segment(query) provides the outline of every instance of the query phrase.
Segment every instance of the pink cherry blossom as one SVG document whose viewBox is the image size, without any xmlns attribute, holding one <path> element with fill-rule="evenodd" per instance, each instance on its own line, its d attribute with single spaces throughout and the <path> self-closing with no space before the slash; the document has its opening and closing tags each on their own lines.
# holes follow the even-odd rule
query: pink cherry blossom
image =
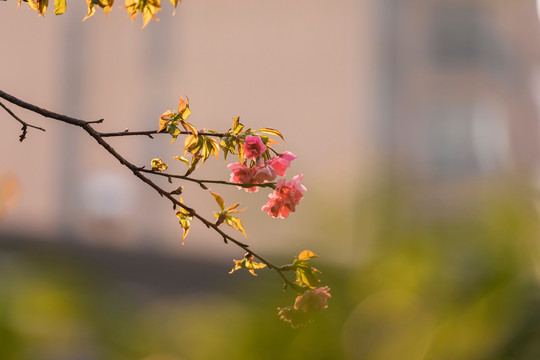
<svg viewBox="0 0 540 360">
<path fill-rule="evenodd" d="M 272 166 L 275 170 L 277 174 L 281 176 L 285 176 L 285 170 L 290 167 L 290 162 L 295 159 L 296 159 L 296 156 L 290 152 L 286 152 L 276 157 L 275 157 L 271 159 L 267 162 L 267 164 Z"/>
<path fill-rule="evenodd" d="M 229 164 L 228 168 L 232 171 L 230 181 L 240 184 L 261 184 L 267 182 L 274 181 L 277 175 L 272 166 L 266 164 L 262 158 L 259 158 L 256 165 L 252 167 L 249 167 L 242 163 L 237 163 Z M 258 192 L 258 187 L 254 186 L 249 188 L 245 187 L 237 187 L 240 189 L 244 189 L 248 192 Z"/>
<path fill-rule="evenodd" d="M 259 136 L 253 136 L 250 135 L 246 136 L 243 148 L 244 152 L 245 159 L 256 159 L 262 155 L 266 151 L 266 147 Z"/>
<path fill-rule="evenodd" d="M 255 183 L 259 183 L 270 182 L 276 179 L 277 173 L 276 175 L 276 170 L 270 165 L 266 164 L 265 165 L 263 160 L 262 163 L 264 164 L 255 167 L 256 171 L 255 175 L 254 176 Z"/>
<path fill-rule="evenodd" d="M 228 164 L 228 168 L 232 171 L 230 181 L 235 183 L 242 184 L 251 184 L 258 183 L 253 179 L 256 175 L 257 171 L 255 168 L 249 167 L 242 163 L 236 163 Z M 251 187 L 249 188 L 243 188 L 248 192 L 257 192 L 259 187 Z M 244 187 L 239 187 L 237 188 L 241 189 Z"/>
<path fill-rule="evenodd" d="M 290 212 L 290 210 L 283 201 L 279 198 L 272 192 L 268 197 L 268 203 L 264 205 L 261 209 L 266 212 L 271 216 L 275 218 L 287 218 Z"/>
<path fill-rule="evenodd" d="M 299 183 L 302 179 L 303 175 L 296 175 L 289 184 L 284 178 L 278 181 L 276 188 L 268 197 L 268 203 L 262 207 L 262 211 L 266 211 L 270 216 L 277 218 L 284 218 L 288 217 L 289 213 L 295 211 L 296 207 L 303 197 L 303 192 L 307 190 L 304 186 Z"/>
</svg>

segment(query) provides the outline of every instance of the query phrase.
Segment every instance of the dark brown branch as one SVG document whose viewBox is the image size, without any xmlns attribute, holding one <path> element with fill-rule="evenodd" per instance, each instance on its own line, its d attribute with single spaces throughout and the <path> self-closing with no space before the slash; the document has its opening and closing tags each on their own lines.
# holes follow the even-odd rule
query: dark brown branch
<svg viewBox="0 0 540 360">
<path fill-rule="evenodd" d="M 142 135 L 145 136 L 149 136 L 159 134 L 167 134 L 169 133 L 164 131 L 162 132 L 157 132 L 157 130 L 139 131 L 129 131 L 127 130 L 120 132 L 107 132 L 109 133 L 101 132 L 97 133 L 102 137 L 109 137 L 132 136 L 138 136 Z M 226 136 L 226 134 L 206 132 L 201 131 L 197 134 L 205 136 L 219 137 L 220 138 Z M 192 133 L 186 131 L 182 131 L 178 134 L 188 135 Z"/>
<path fill-rule="evenodd" d="M 20 123 L 23 125 L 21 129 L 22 133 L 19 137 L 19 141 L 22 142 L 26 137 L 27 133 L 27 129 L 28 127 L 40 130 L 45 132 L 46 130 L 40 127 L 35 126 L 30 124 L 26 122 L 21 119 L 16 115 L 7 107 L 1 102 L 0 101 L 0 106 L 9 114 Z"/>
<path fill-rule="evenodd" d="M 82 120 L 71 117 L 53 112 L 39 107 L 35 105 L 28 103 L 15 97 L 0 90 L 0 97 L 13 104 L 31 111 L 35 113 L 39 114 L 45 117 L 54 119 L 62 122 L 81 127 L 88 122 Z"/>
<path fill-rule="evenodd" d="M 161 196 L 166 198 L 174 204 L 172 205 L 182 208 L 187 211 L 201 222 L 207 227 L 212 229 L 217 232 L 224 241 L 230 241 L 252 255 L 271 269 L 275 270 L 286 284 L 294 288 L 297 286 L 283 275 L 283 270 L 249 249 L 249 245 L 239 241 L 224 232 L 214 223 L 209 221 L 197 213 L 195 210 L 176 199 L 168 192 L 143 175 L 143 172 L 150 172 L 136 166 L 127 160 L 121 155 L 109 144 L 103 138 L 103 134 L 95 130 L 91 125 L 94 121 L 85 121 L 47 110 L 26 102 L 15 97 L 0 90 L 0 97 L 13 104 L 49 118 L 76 126 L 81 128 L 93 138 L 107 151 L 123 165 L 133 172 L 135 176 L 152 188 Z M 160 174 L 166 176 L 173 177 L 173 175 Z M 211 133 L 214 136 L 219 135 Z M 149 135 L 147 134 L 138 134 L 141 135 Z"/>
<path fill-rule="evenodd" d="M 197 183 L 200 185 L 215 183 L 213 184 L 221 184 L 226 185 L 237 186 L 245 188 L 260 187 L 268 187 L 274 189 L 276 184 L 272 182 L 265 183 L 259 184 L 241 184 L 227 181 L 217 180 L 204 180 L 192 178 L 188 176 L 171 174 L 143 168 L 138 168 L 142 172 L 164 177 L 181 179 L 184 180 Z"/>
</svg>

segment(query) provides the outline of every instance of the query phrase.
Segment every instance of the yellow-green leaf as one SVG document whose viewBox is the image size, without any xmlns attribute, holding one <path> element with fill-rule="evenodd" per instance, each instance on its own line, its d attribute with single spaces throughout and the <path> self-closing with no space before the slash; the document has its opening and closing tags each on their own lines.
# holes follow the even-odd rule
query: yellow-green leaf
<svg viewBox="0 0 540 360">
<path fill-rule="evenodd" d="M 182 156 L 183 157 L 176 156 L 172 158 L 178 160 L 182 162 L 188 166 L 189 166 L 189 160 Z"/>
<path fill-rule="evenodd" d="M 56 15 L 60 15 L 64 13 L 65 13 L 66 7 L 66 0 L 55 0 L 55 4 L 54 13 Z"/>
<path fill-rule="evenodd" d="M 39 13 L 39 15 L 44 16 L 46 10 L 48 6 L 48 0 L 28 0 L 28 3 L 31 8 Z"/>
<path fill-rule="evenodd" d="M 160 117 L 159 122 L 159 126 L 158 133 L 164 131 L 167 127 L 169 123 L 172 120 L 170 119 L 174 114 L 169 110 L 165 111 Z"/>
<path fill-rule="evenodd" d="M 223 212 L 225 205 L 224 201 L 220 195 L 211 191 L 210 192 L 218 204 L 220 208 L 221 212 L 222 210 Z"/>
<path fill-rule="evenodd" d="M 179 210 L 175 213 L 179 220 L 179 224 L 180 224 L 183 230 L 182 241 L 182 245 L 184 245 L 184 241 L 189 232 L 190 228 L 190 220 L 192 220 L 192 216 L 184 209 Z"/>
<path fill-rule="evenodd" d="M 241 231 L 246 238 L 247 238 L 247 236 L 243 227 L 242 224 L 241 220 L 239 218 L 232 216 L 228 216 L 225 222 L 226 222 L 226 224 L 237 230 Z"/>
<path fill-rule="evenodd" d="M 163 171 L 167 169 L 168 167 L 168 165 L 167 164 L 162 161 L 164 160 L 157 158 L 155 158 L 151 160 L 151 164 L 152 170 L 159 171 Z"/>
<path fill-rule="evenodd" d="M 170 1 L 174 7 L 175 8 L 173 12 L 173 16 L 175 15 L 176 9 L 177 6 L 180 0 L 170 0 Z"/>
<path fill-rule="evenodd" d="M 235 203 L 235 204 L 226 209 L 225 212 L 230 213 L 239 213 L 245 210 L 245 208 L 241 210 L 233 210 L 235 209 L 241 204 L 239 203 Z"/>
<path fill-rule="evenodd" d="M 243 143 L 242 145 L 239 141 L 237 144 L 237 148 L 238 154 L 239 162 L 242 162 L 243 160 L 244 153 L 243 148 Z"/>
<path fill-rule="evenodd" d="M 94 15 L 95 11 L 94 5 L 103 8 L 106 16 L 111 9 L 114 1 L 115 0 L 86 0 L 87 5 L 88 9 L 88 13 L 84 19 L 83 17 L 83 21 Z"/>
<path fill-rule="evenodd" d="M 268 134 L 278 136 L 282 139 L 284 140 L 284 138 L 280 131 L 276 130 L 277 129 L 265 128 L 260 128 L 258 131 Z"/>
<path fill-rule="evenodd" d="M 209 137 L 206 137 L 207 142 L 208 142 L 211 153 L 213 153 L 217 160 L 219 152 L 219 147 L 217 141 Z"/>
<path fill-rule="evenodd" d="M 143 24 L 142 28 L 144 28 L 149 22 L 152 19 L 159 21 L 154 15 L 162 8 L 160 4 L 161 0 L 126 0 L 125 5 L 128 16 L 131 17 L 132 21 L 134 20 L 138 12 L 141 12 L 143 17 Z"/>
<path fill-rule="evenodd" d="M 228 273 L 230 274 L 237 270 L 243 268 L 247 268 L 245 269 L 249 270 L 252 275 L 257 276 L 257 275 L 254 270 L 259 269 L 266 267 L 266 264 L 262 263 L 257 263 L 253 261 L 254 257 L 252 256 L 247 256 L 243 258 L 245 259 L 239 260 L 233 260 L 235 264 L 235 267 Z"/>
<path fill-rule="evenodd" d="M 313 268 L 309 265 L 307 261 L 303 260 L 301 261 L 295 260 L 294 263 L 295 271 L 297 278 L 297 283 L 302 285 L 306 285 L 311 288 L 316 288 L 320 281 L 317 277 L 315 273 L 320 271 L 316 270 L 318 269 Z"/>
<path fill-rule="evenodd" d="M 233 121 L 233 128 L 232 126 L 233 134 L 236 135 L 237 135 L 243 131 L 244 125 L 243 124 L 239 122 L 239 117 L 235 117 Z"/>
<path fill-rule="evenodd" d="M 313 258 L 320 257 L 311 251 L 309 250 L 305 250 L 301 252 L 298 257 L 299 260 L 305 260 Z"/>
<path fill-rule="evenodd" d="M 198 136 L 198 130 L 190 123 L 183 121 L 182 124 L 184 126 L 185 130 L 191 132 L 196 139 Z"/>
</svg>

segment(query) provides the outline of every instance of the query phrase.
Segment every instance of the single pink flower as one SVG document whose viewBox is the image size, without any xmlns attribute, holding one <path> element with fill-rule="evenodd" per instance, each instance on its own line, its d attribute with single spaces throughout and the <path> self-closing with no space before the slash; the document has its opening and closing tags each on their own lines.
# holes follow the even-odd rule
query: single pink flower
<svg viewBox="0 0 540 360">
<path fill-rule="evenodd" d="M 262 211 L 266 212 L 271 216 L 275 218 L 287 218 L 290 212 L 290 210 L 284 202 L 273 193 L 268 196 L 268 203 L 262 206 Z"/>
<path fill-rule="evenodd" d="M 266 147 L 259 136 L 253 136 L 250 135 L 246 136 L 243 148 L 244 152 L 245 159 L 256 159 L 262 155 L 266 151 Z"/>
<path fill-rule="evenodd" d="M 232 171 L 230 181 L 235 183 L 242 184 L 255 184 L 257 183 L 254 178 L 258 171 L 254 168 L 249 167 L 242 163 L 233 163 L 228 165 L 228 168 Z M 257 192 L 259 188 L 255 186 L 249 188 L 241 187 L 237 187 L 240 189 L 244 189 L 248 192 Z"/>
<path fill-rule="evenodd" d="M 285 170 L 290 167 L 290 162 L 295 159 L 296 159 L 296 156 L 290 152 L 286 152 L 278 156 L 268 160 L 267 164 L 272 166 L 275 170 L 277 174 L 281 176 L 285 176 Z"/>
<path fill-rule="evenodd" d="M 268 162 L 265 164 L 264 160 L 260 157 L 257 162 L 257 166 L 256 167 L 255 166 L 256 172 L 254 176 L 254 180 L 258 183 L 270 182 L 275 180 L 277 175 L 276 171 L 272 166 L 268 164 Z"/>
<path fill-rule="evenodd" d="M 276 188 L 268 197 L 268 203 L 262 207 L 262 211 L 266 211 L 270 216 L 277 218 L 284 218 L 288 217 L 289 213 L 295 211 L 296 207 L 303 197 L 303 192 L 307 190 L 304 186 L 299 183 L 302 179 L 303 175 L 296 175 L 289 184 L 284 178 L 278 181 Z"/>
</svg>

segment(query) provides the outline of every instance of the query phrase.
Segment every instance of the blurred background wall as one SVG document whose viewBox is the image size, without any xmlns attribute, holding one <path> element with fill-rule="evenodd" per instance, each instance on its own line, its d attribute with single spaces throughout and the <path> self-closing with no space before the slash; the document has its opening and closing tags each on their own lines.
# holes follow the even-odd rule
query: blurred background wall
<svg viewBox="0 0 540 360">
<path fill-rule="evenodd" d="M 298 155 L 287 175 L 302 173 L 307 191 L 296 213 L 283 222 L 269 217 L 258 210 L 266 201 L 266 192 L 247 194 L 234 188 L 215 188 L 228 202 L 240 200 L 248 209 L 242 217 L 252 247 L 286 262 L 305 247 L 320 255 L 324 281 L 334 290 L 329 309 L 311 326 L 294 331 L 267 314 L 290 303 L 290 294 L 280 294 L 271 274 L 246 284 L 249 276 L 227 277 L 231 258 L 243 255 L 195 222 L 185 246 L 181 246 L 181 230 L 170 206 L 79 131 L 12 107 L 21 118 L 47 129 L 46 133 L 31 130 L 25 142 L 18 143 L 19 124 L 3 113 L 0 137 L 0 173 L 4 175 L 4 207 L 0 227 L 2 279 L 0 287 L 4 354 L 12 358 L 209 359 L 225 354 L 232 359 L 248 354 L 262 358 L 377 359 L 537 359 L 540 353 L 537 214 L 535 209 L 539 143 L 540 77 L 538 67 L 540 46 L 537 4 L 532 0 L 373 0 L 201 1 L 185 0 L 175 13 L 165 1 L 156 21 L 140 31 L 140 18 L 133 25 L 118 6 L 106 17 L 100 12 L 83 23 L 85 2 L 69 2 L 66 15 L 39 17 L 25 5 L 17 10 L 15 1 L 0 3 L 1 90 L 48 109 L 88 120 L 105 119 L 99 131 L 157 129 L 159 114 L 176 106 L 180 95 L 188 95 L 193 113 L 190 118 L 196 126 L 226 131 L 236 115 L 249 127 L 277 127 L 287 139 L 279 149 Z M 111 139 L 112 145 L 136 164 L 149 166 L 152 157 L 165 158 L 172 171 L 184 169 L 171 158 L 182 153 L 180 140 L 169 146 L 168 137 Z M 188 184 L 185 202 L 211 216 L 215 200 Z M 225 161 L 211 161 L 197 172 L 204 178 L 229 178 Z"/>
<path fill-rule="evenodd" d="M 5 47 L 1 76 L 4 90 L 43 107 L 86 119 L 106 118 L 101 131 L 154 129 L 162 112 L 176 106 L 180 95 L 188 95 L 193 110 L 192 121 L 196 126 L 225 131 L 231 126 L 233 117 L 238 116 L 249 127 L 271 127 L 280 129 L 288 141 L 279 150 L 293 152 L 298 155 L 289 177 L 302 172 L 311 191 L 323 195 L 306 198 L 304 208 L 315 208 L 323 197 L 335 208 L 350 208 L 352 191 L 367 172 L 361 170 L 372 160 L 373 83 L 376 69 L 372 46 L 374 4 L 345 1 L 336 6 L 322 2 L 272 2 L 266 3 L 205 1 L 182 4 L 174 17 L 168 4 L 164 4 L 159 23 L 154 22 L 141 32 L 139 22 L 126 21 L 122 8 L 115 8 L 106 19 L 102 14 L 80 23 L 85 11 L 85 2 L 73 2 L 65 16 L 39 18 L 27 8 L 2 3 L 2 42 Z M 48 133 L 35 133 L 21 145 L 17 141 L 18 124 L 6 122 L 2 135 L 2 162 L 4 170 L 18 176 L 22 189 L 18 204 L 1 223 L 3 231 L 25 232 L 30 236 L 59 236 L 67 241 L 102 241 L 102 245 L 200 253 L 216 247 L 195 224 L 190 246 L 179 249 L 180 228 L 169 205 L 154 194 L 76 129 L 50 123 L 19 110 L 20 116 L 47 126 Z M 307 239 L 304 229 L 310 226 L 312 214 L 297 215 L 295 225 L 266 219 L 259 209 L 266 201 L 266 193 L 245 198 L 237 189 L 213 189 L 222 192 L 227 202 L 238 196 L 252 210 L 246 223 L 251 222 L 249 233 L 265 248 L 284 247 L 288 242 L 274 240 L 292 231 Z M 169 147 L 169 140 L 115 139 L 111 142 L 132 161 L 147 166 L 153 157 L 161 157 L 170 163 L 172 157 L 183 153 L 181 140 Z M 229 179 L 229 172 L 222 160 L 201 171 L 201 177 Z M 185 196 L 196 208 L 213 202 L 194 187 L 196 194 Z M 256 232 L 257 227 L 275 227 L 275 232 Z M 11 30 L 19 23 L 25 23 L 14 35 Z M 229 247 L 218 247 L 218 251 L 227 251 Z M 175 171 L 183 172 L 180 162 Z"/>
</svg>

